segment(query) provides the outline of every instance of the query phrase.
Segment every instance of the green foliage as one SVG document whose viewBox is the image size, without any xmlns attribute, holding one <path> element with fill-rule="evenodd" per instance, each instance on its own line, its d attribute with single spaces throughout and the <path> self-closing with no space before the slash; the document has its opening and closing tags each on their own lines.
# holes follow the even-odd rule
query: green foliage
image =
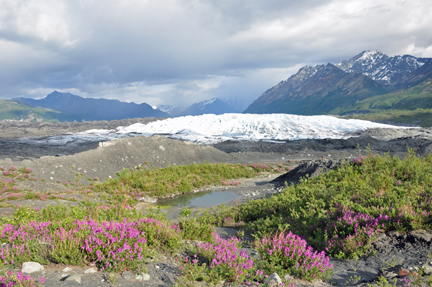
<svg viewBox="0 0 432 287">
<path fill-rule="evenodd" d="M 146 195 L 156 197 L 163 197 L 190 192 L 194 189 L 210 185 L 219 184 L 225 180 L 245 177 L 248 178 L 256 176 L 262 172 L 276 172 L 276 169 L 264 165 L 254 164 L 250 165 L 232 164 L 217 164 L 204 163 L 200 164 L 193 164 L 182 166 L 169 166 L 165 168 L 159 168 L 147 169 L 141 166 L 136 169 L 125 169 L 121 172 L 117 172 L 117 178 L 109 179 L 101 183 L 94 183 L 92 191 L 105 191 L 112 194 L 118 194 L 121 199 L 126 195 L 135 200 L 141 196 Z"/>
<path fill-rule="evenodd" d="M 182 236 L 184 239 L 195 240 L 210 242 L 213 240 L 213 234 L 215 230 L 214 226 L 209 224 L 200 222 L 195 218 L 184 218 L 179 221 L 180 227 L 182 231 Z"/>
<path fill-rule="evenodd" d="M 397 157 L 369 155 L 358 159 L 353 163 L 347 163 L 336 169 L 313 179 L 304 179 L 297 185 L 288 186 L 279 194 L 266 199 L 262 199 L 248 202 L 231 211 L 224 211 L 223 216 L 214 216 L 211 221 L 221 224 L 221 217 L 229 215 L 239 221 L 244 221 L 253 232 L 256 238 L 262 238 L 269 234 L 289 230 L 298 235 L 305 237 L 311 246 L 320 251 L 324 250 L 330 255 L 343 258 L 356 258 L 367 255 L 371 240 L 380 232 L 395 230 L 403 232 L 422 228 L 428 230 L 432 228 L 432 222 L 430 217 L 432 197 L 432 156 L 423 159 L 416 156 L 413 151 L 409 151 L 404 161 Z"/>
<path fill-rule="evenodd" d="M 54 122 L 79 120 L 75 116 L 45 108 L 42 108 L 29 105 L 17 101 L 7 100 L 0 100 L 0 120 L 6 119 L 19 120 L 26 120 L 34 122 L 39 121 L 43 121 L 45 122 L 50 121 Z"/>
<path fill-rule="evenodd" d="M 417 108 L 413 110 L 391 109 L 383 110 L 378 109 L 370 110 L 370 113 L 364 113 L 352 114 L 343 116 L 343 118 L 352 118 L 372 121 L 381 122 L 391 122 L 401 124 L 411 124 L 418 125 L 424 127 L 428 127 L 432 126 L 432 109 Z"/>
</svg>

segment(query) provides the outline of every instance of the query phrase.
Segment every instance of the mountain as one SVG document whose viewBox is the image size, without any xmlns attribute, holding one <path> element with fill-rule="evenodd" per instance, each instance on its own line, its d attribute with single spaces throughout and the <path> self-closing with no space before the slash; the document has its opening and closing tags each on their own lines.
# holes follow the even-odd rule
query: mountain
<svg viewBox="0 0 432 287">
<path fill-rule="evenodd" d="M 390 110 L 388 109 L 398 110 L 432 109 L 432 72 L 430 72 L 425 76 L 421 76 L 421 80 L 414 82 L 410 88 L 405 89 L 373 97 L 371 97 L 357 103 L 353 108 L 353 110 Z M 423 74 L 421 71 L 411 76 L 405 81 L 409 82 L 413 82 L 419 74 Z"/>
<path fill-rule="evenodd" d="M 218 115 L 226 113 L 235 113 L 236 111 L 235 109 L 221 100 L 217 98 L 213 98 L 213 99 L 203 101 L 193 104 L 182 111 L 181 116 L 191 115 L 193 116 L 198 115 L 209 114 L 213 114 Z"/>
<path fill-rule="evenodd" d="M 159 110 L 155 110 L 149 105 L 145 103 L 140 104 L 121 102 L 117 100 L 87 98 L 83 98 L 69 93 L 62 93 L 55 91 L 54 92 L 39 100 L 24 98 L 17 98 L 13 99 L 27 104 L 39 107 L 42 107 L 71 114 L 77 117 L 81 120 L 91 121 L 92 120 L 116 120 L 128 118 L 142 117 L 169 117 L 169 115 Z"/>
<path fill-rule="evenodd" d="M 342 115 L 347 114 L 370 113 L 372 108 L 375 112 L 386 109 L 401 109 L 405 110 L 420 108 L 420 103 L 424 104 L 423 108 L 432 108 L 428 103 L 431 96 L 427 80 L 432 72 L 432 58 L 418 58 L 408 55 L 390 57 L 377 50 L 363 52 L 347 60 L 335 65 L 329 64 L 312 67 L 308 66 L 303 67 L 295 74 L 265 92 L 245 110 L 245 113 L 286 113 L 310 115 L 315 114 L 337 114 Z"/>
<path fill-rule="evenodd" d="M 393 91 L 396 91 L 409 88 L 418 84 L 424 80 L 428 77 L 432 71 L 432 59 L 430 59 L 430 60 L 416 70 L 415 70 L 398 82 L 393 85 L 392 88 Z"/>
<path fill-rule="evenodd" d="M 372 50 L 370 51 L 365 51 L 353 57 L 347 61 L 343 61 L 335 66 L 346 72 L 355 72 L 363 74 L 380 83 L 386 90 L 391 91 L 395 90 L 394 85 L 419 68 L 430 60 L 427 58 L 418 58 L 408 55 L 390 57 L 377 50 Z"/>
<path fill-rule="evenodd" d="M 36 107 L 22 103 L 17 101 L 9 100 L 0 100 L 0 121 L 3 120 L 27 121 L 30 122 L 44 122 L 51 121 L 56 122 L 69 121 L 73 121 L 77 119 L 75 116 L 57 111 L 45 108 Z"/>
<path fill-rule="evenodd" d="M 237 99 L 225 99 L 213 98 L 213 99 L 201 101 L 202 102 L 195 103 L 187 107 L 183 107 L 168 105 L 161 105 L 157 108 L 167 113 L 171 116 L 175 117 L 193 115 L 214 114 L 218 115 L 226 113 L 241 113 L 243 109 L 241 107 L 241 102 Z"/>
<path fill-rule="evenodd" d="M 265 92 L 243 112 L 246 113 L 278 113 L 301 114 L 306 115 L 335 113 L 340 112 L 340 106 L 347 107 L 353 106 L 357 102 L 369 97 L 385 93 L 385 89 L 380 85 L 368 77 L 362 74 L 354 72 L 349 73 L 345 72 L 336 66 L 330 63 L 326 65 L 319 65 L 314 67 L 308 66 L 303 67 L 294 75 Z"/>
</svg>

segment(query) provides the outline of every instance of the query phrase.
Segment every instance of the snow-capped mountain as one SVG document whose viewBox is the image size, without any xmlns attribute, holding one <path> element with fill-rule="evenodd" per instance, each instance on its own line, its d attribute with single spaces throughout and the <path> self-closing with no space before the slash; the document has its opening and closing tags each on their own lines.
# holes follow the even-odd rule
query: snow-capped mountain
<svg viewBox="0 0 432 287">
<path fill-rule="evenodd" d="M 224 102 L 217 98 L 202 101 L 191 105 L 181 112 L 180 116 L 195 115 L 213 114 L 218 115 L 226 113 L 231 113 L 236 112 L 236 110 Z"/>
<path fill-rule="evenodd" d="M 318 65 L 314 67 L 308 66 L 303 67 L 295 74 L 265 92 L 244 111 L 246 113 L 281 113 L 311 115 L 332 113 L 342 105 L 347 106 L 353 105 L 357 101 L 386 92 L 379 84 L 363 74 L 357 73 L 347 73 L 330 63 L 326 65 Z"/>
<path fill-rule="evenodd" d="M 335 66 L 347 72 L 355 72 L 364 74 L 379 83 L 388 90 L 393 90 L 392 86 L 423 65 L 430 59 L 424 58 L 417 58 L 410 55 L 397 56 L 390 57 L 377 50 L 367 50 L 369 51 L 364 51 L 348 60 L 345 60 Z"/>
<path fill-rule="evenodd" d="M 61 145 L 70 142 L 110 140 L 123 137 L 130 137 L 138 135 L 150 136 L 160 134 L 171 138 L 195 142 L 201 144 L 212 144 L 229 140 L 263 141 L 338 138 L 348 138 L 352 133 L 371 128 L 404 128 L 360 120 L 349 120 L 328 116 L 301 116 L 285 114 L 228 114 L 218 115 L 206 114 L 208 115 L 179 117 L 157 121 L 146 124 L 137 123 L 126 127 L 119 127 L 115 130 L 92 130 L 72 135 L 65 135 L 39 139 L 24 139 L 28 140 Z"/>
<path fill-rule="evenodd" d="M 432 70 L 432 58 L 418 58 L 408 55 L 390 57 L 377 50 L 364 51 L 348 60 L 335 65 L 331 64 L 303 67 L 295 74 L 266 91 L 246 109 L 244 113 L 282 113 L 307 115 L 326 114 L 343 114 L 351 111 L 365 110 L 359 108 L 358 104 L 367 99 L 382 96 L 390 92 L 404 90 L 427 79 Z M 422 88 L 413 92 L 423 98 L 430 93 Z M 431 108 L 432 98 L 423 108 Z M 417 101 L 412 96 L 410 101 Z"/>
<path fill-rule="evenodd" d="M 216 98 L 211 99 L 202 101 L 191 105 L 185 108 L 176 106 L 164 105 L 158 106 L 158 108 L 165 112 L 174 117 L 183 116 L 194 115 L 213 114 L 220 115 L 218 114 L 241 112 L 243 109 L 235 105 L 239 102 L 234 99 L 230 99 L 228 100 Z"/>
</svg>

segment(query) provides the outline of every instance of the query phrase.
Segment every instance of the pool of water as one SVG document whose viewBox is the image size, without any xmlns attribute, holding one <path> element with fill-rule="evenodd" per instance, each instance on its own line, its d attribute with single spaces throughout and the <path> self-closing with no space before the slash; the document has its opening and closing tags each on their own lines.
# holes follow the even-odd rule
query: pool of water
<svg viewBox="0 0 432 287">
<path fill-rule="evenodd" d="M 178 196 L 173 198 L 165 199 L 158 200 L 158 205 L 171 206 L 175 206 L 186 207 L 184 206 L 193 207 L 212 207 L 217 206 L 221 204 L 227 203 L 231 201 L 241 197 L 241 196 L 234 193 L 230 191 L 208 191 L 206 192 L 191 193 Z"/>
</svg>

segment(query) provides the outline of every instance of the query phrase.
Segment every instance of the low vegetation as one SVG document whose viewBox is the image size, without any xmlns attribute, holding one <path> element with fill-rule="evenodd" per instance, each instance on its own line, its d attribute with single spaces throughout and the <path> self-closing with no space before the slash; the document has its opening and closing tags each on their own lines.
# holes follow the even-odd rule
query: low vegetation
<svg viewBox="0 0 432 287">
<path fill-rule="evenodd" d="M 157 258 L 161 254 L 173 258 L 180 250 L 187 250 L 187 256 L 179 259 L 178 265 L 182 275 L 177 282 L 177 286 L 191 286 L 197 281 L 204 281 L 214 285 L 224 281 L 258 285 L 263 283 L 268 275 L 276 271 L 284 280 L 285 286 L 294 286 L 294 282 L 287 275 L 311 281 L 318 279 L 326 280 L 330 278 L 333 266 L 329 262 L 329 257 L 346 258 L 357 258 L 370 255 L 371 243 L 379 233 L 395 230 L 402 232 L 419 229 L 431 230 L 432 224 L 431 215 L 432 189 L 432 155 L 421 159 L 410 150 L 404 159 L 387 155 L 382 156 L 369 154 L 313 179 L 305 178 L 297 185 L 289 185 L 281 193 L 265 199 L 256 200 L 234 207 L 222 207 L 207 211 L 197 217 L 190 217 L 190 211 L 186 207 L 178 224 L 171 222 L 158 210 L 151 210 L 145 217 L 130 206 L 127 201 L 110 201 L 103 204 L 92 201 L 83 201 L 77 206 L 50 206 L 40 210 L 29 207 L 20 207 L 9 217 L 2 217 L 0 221 L 2 242 L 0 266 L 4 269 L 3 279 L 12 282 L 25 281 L 21 274 L 5 273 L 8 268 L 19 266 L 26 261 L 35 261 L 45 264 L 52 262 L 81 265 L 93 262 L 102 271 L 119 272 L 125 270 L 142 272 L 150 258 Z M 268 167 L 256 165 L 214 165 L 208 164 L 182 167 L 171 166 L 165 169 L 150 169 L 142 168 L 120 172 L 117 178 L 94 184 L 88 188 L 80 187 L 82 191 L 117 193 L 124 196 L 137 193 L 160 197 L 174 193 L 187 192 L 191 189 L 243 177 L 255 176 L 261 172 L 276 171 Z M 27 174 L 31 177 L 31 170 L 12 170 L 3 168 L 2 189 L 11 184 L 3 182 Z M 238 235 L 228 240 L 219 237 L 214 231 L 215 226 L 238 227 Z M 259 258 L 251 258 L 239 249 L 246 239 L 245 232 L 252 235 L 253 240 L 249 242 L 259 254 Z M 185 240 L 200 240 L 197 245 L 185 247 Z M 379 283 L 383 286 L 393 286 L 382 278 Z M 187 184 L 182 182 L 183 177 L 188 179 Z M 109 238 L 121 238 L 115 242 Z M 74 239 L 65 242 L 66 237 Z"/>
<path fill-rule="evenodd" d="M 28 105 L 17 101 L 9 100 L 0 100 L 0 120 L 22 120 L 34 122 L 41 121 L 48 122 L 71 121 L 76 120 L 76 117 L 57 111 L 49 109 Z"/>
<path fill-rule="evenodd" d="M 172 165 L 165 168 L 146 168 L 146 166 L 140 166 L 135 169 L 125 169 L 121 172 L 117 172 L 117 177 L 92 185 L 91 188 L 94 192 L 102 191 L 114 194 L 119 192 L 128 194 L 133 198 L 137 199 L 142 196 L 148 196 L 160 198 L 190 192 L 195 189 L 212 185 L 238 185 L 238 182 L 226 182 L 229 180 L 241 178 L 249 178 L 254 177 L 263 172 L 282 172 L 281 167 L 272 167 L 261 164 L 216 164 L 205 163 L 201 164 L 191 164 L 183 166 L 176 166 Z"/>
<path fill-rule="evenodd" d="M 353 119 L 358 119 L 371 121 L 378 122 L 390 123 L 394 123 L 402 125 L 414 125 L 424 127 L 428 127 L 432 126 L 432 109 L 417 108 L 417 109 L 408 110 L 396 109 L 386 109 L 362 110 L 362 112 L 356 113 L 351 114 L 342 116 L 342 118 Z"/>
</svg>

